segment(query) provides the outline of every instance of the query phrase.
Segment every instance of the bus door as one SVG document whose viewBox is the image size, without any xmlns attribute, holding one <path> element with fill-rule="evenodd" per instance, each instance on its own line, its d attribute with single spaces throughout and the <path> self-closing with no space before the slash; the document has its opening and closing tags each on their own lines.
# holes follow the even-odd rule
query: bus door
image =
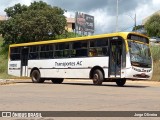
<svg viewBox="0 0 160 120">
<path fill-rule="evenodd" d="M 27 47 L 23 47 L 25 48 L 22 48 L 21 53 L 21 76 L 27 76 L 28 74 L 28 59 L 29 49 Z"/>
<path fill-rule="evenodd" d="M 122 40 L 110 40 L 110 52 L 109 67 L 109 77 L 112 78 L 120 78 L 121 76 L 121 70 L 122 56 Z"/>
</svg>

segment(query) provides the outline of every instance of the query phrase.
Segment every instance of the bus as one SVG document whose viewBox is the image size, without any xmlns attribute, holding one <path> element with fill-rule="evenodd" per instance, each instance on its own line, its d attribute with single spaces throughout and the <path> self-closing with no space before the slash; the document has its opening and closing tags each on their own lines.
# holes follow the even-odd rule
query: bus
<svg viewBox="0 0 160 120">
<path fill-rule="evenodd" d="M 144 35 L 132 32 L 119 32 L 115 33 L 97 35 L 72 38 L 34 42 L 15 44 L 9 46 L 8 72 L 9 76 L 10 75 L 22 77 L 24 76 L 31 77 L 33 83 L 42 83 L 46 80 L 50 80 L 54 83 L 58 84 L 62 83 L 64 79 L 91 79 L 94 85 L 100 85 L 104 82 L 115 82 L 119 86 L 124 86 L 127 80 L 147 80 L 151 79 L 153 70 L 153 64 L 149 44 L 149 38 Z"/>
</svg>

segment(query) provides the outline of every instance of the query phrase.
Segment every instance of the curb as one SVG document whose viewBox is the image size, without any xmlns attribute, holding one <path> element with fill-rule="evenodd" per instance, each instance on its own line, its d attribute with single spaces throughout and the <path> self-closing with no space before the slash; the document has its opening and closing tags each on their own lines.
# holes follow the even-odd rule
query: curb
<svg viewBox="0 0 160 120">
<path fill-rule="evenodd" d="M 0 85 L 1 85 L 14 84 L 15 83 L 14 80 L 8 79 L 0 79 Z"/>
</svg>

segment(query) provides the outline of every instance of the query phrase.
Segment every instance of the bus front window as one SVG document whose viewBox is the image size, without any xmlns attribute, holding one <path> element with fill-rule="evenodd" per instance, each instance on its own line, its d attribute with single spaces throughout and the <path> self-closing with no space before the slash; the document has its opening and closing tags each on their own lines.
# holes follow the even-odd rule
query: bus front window
<svg viewBox="0 0 160 120">
<path fill-rule="evenodd" d="M 152 64 L 150 51 L 149 46 L 148 46 L 145 44 L 143 44 L 135 42 L 129 42 L 129 48 L 130 52 L 131 64 L 134 66 L 142 67 L 151 68 L 151 64 Z"/>
</svg>

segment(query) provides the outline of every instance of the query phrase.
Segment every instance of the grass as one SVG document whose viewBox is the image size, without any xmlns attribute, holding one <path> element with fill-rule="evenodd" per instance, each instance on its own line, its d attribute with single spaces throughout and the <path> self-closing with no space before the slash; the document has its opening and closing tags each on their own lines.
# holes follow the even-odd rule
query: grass
<svg viewBox="0 0 160 120">
<path fill-rule="evenodd" d="M 2 47 L 3 39 L 0 35 L 0 80 L 1 78 L 5 79 L 8 79 L 15 78 L 17 77 L 10 76 L 7 74 L 7 70 L 8 66 L 7 62 L 8 56 L 8 49 L 5 49 Z M 152 80 L 155 81 L 160 81 L 160 47 L 158 46 L 152 46 L 151 49 L 153 60 L 154 61 L 153 65 L 154 67 Z"/>
<path fill-rule="evenodd" d="M 153 68 L 153 75 L 152 80 L 155 81 L 159 81 L 160 83 L 160 61 L 156 61 L 155 63 L 154 61 Z"/>
<path fill-rule="evenodd" d="M 160 46 L 152 46 L 151 49 L 151 51 L 153 59 L 153 75 L 152 80 L 156 81 L 160 81 Z"/>
<path fill-rule="evenodd" d="M 8 72 L 7 70 L 8 66 L 8 60 L 7 62 L 8 58 L 8 48 L 6 48 L 2 47 L 3 41 L 3 39 L 0 35 L 0 79 L 10 79 L 15 78 L 15 77 L 8 75 L 7 71 Z"/>
<path fill-rule="evenodd" d="M 1 36 L 0 37 L 0 78 L 8 78 L 9 76 L 7 74 L 7 51 L 4 50 L 2 46 L 3 40 Z"/>
<path fill-rule="evenodd" d="M 156 62 L 160 60 L 160 46 L 152 46 L 151 49 L 151 51 L 154 62 Z"/>
</svg>

